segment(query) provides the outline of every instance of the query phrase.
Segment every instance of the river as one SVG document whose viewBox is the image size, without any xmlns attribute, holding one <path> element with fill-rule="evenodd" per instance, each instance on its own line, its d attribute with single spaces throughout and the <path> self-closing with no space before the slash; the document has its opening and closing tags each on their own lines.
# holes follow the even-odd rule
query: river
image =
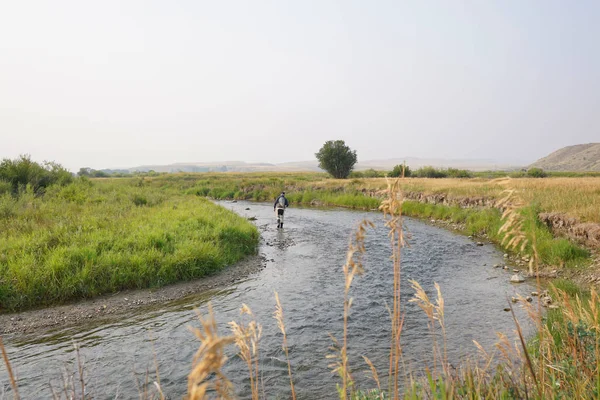
<svg viewBox="0 0 600 400">
<path fill-rule="evenodd" d="M 369 229 L 366 237 L 365 274 L 355 279 L 351 292 L 354 301 L 349 322 L 350 363 L 359 386 L 372 389 L 376 385 L 367 376 L 368 369 L 361 356 L 366 355 L 374 362 L 384 381 L 387 373 L 390 324 L 386 305 L 391 303 L 393 272 L 390 258 L 391 248 L 381 213 L 331 209 L 290 208 L 286 213 L 284 229 L 277 229 L 271 204 L 242 202 L 219 202 L 225 207 L 247 217 L 254 217 L 263 234 L 259 251 L 267 261 L 264 269 L 240 282 L 164 305 L 160 308 L 99 326 L 70 328 L 36 336 L 6 336 L 4 340 L 17 376 L 21 398 L 51 398 L 50 385 L 61 389 L 63 376 L 77 378 L 74 345 L 78 344 L 85 369 L 86 389 L 96 399 L 139 398 L 140 388 L 136 382 L 143 388 L 146 370 L 154 380 L 154 359 L 158 362 L 163 391 L 171 398 L 181 398 L 186 391 L 187 378 L 198 343 L 188 327 L 199 327 L 194 309 L 206 314 L 209 301 L 213 306 L 221 334 L 227 334 L 227 321 L 240 320 L 239 309 L 243 302 L 250 307 L 264 328 L 260 346 L 262 385 L 268 398 L 289 398 L 289 383 L 285 359 L 281 346 L 281 336 L 272 315 L 275 309 L 274 291 L 278 291 L 284 310 L 294 378 L 299 399 L 337 399 L 336 384 L 338 377 L 331 374 L 326 356 L 332 343 L 330 334 L 341 338 L 343 310 L 343 265 L 350 235 L 363 218 L 375 222 L 375 228 Z M 498 331 L 513 335 L 514 325 L 511 315 L 503 310 L 507 305 L 507 298 L 517 293 L 525 295 L 532 289 L 525 284 L 509 284 L 510 273 L 492 265 L 503 263 L 503 254 L 493 245 L 478 246 L 469 238 L 411 219 L 405 219 L 405 228 L 410 234 L 409 247 L 402 250 L 402 288 L 405 319 L 402 339 L 405 363 L 416 368 L 431 364 L 431 338 L 428 334 L 427 319 L 422 310 L 408 300 L 413 293 L 406 280 L 415 279 L 434 297 L 434 281 L 440 284 L 445 301 L 449 361 L 454 364 L 477 353 L 473 340 L 492 350 Z M 234 384 L 239 398 L 249 398 L 246 366 L 231 347 L 225 371 Z M 3 365 L 0 369 L 0 398 L 12 398 L 6 371 Z M 526 320 L 524 311 L 516 305 L 517 314 L 521 320 Z"/>
</svg>

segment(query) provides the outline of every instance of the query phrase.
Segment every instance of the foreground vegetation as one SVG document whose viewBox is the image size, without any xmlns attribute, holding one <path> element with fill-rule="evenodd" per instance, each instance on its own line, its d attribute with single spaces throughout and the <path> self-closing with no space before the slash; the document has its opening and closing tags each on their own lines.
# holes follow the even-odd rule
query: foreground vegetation
<svg viewBox="0 0 600 400">
<path fill-rule="evenodd" d="M 7 192 L 0 196 L 0 310 L 17 310 L 34 306 L 54 304 L 129 289 L 161 286 L 178 281 L 198 278 L 216 271 L 255 251 L 259 236 L 257 230 L 251 223 L 203 198 L 182 194 L 176 191 L 147 186 L 141 179 L 93 182 L 83 178 L 63 186 L 53 185 L 46 188 L 43 195 L 36 194 L 31 187 L 23 189 L 17 196 Z"/>
</svg>

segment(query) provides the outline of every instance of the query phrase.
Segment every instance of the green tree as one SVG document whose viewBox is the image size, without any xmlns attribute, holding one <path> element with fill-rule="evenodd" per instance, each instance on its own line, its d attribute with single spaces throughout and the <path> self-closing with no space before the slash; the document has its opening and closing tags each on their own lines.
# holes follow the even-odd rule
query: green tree
<svg viewBox="0 0 600 400">
<path fill-rule="evenodd" d="M 351 150 L 345 143 L 343 140 L 336 140 L 334 141 L 327 141 L 315 155 L 319 162 L 319 167 L 338 179 L 346 179 L 352 171 L 357 161 L 357 155 L 355 150 Z"/>
<path fill-rule="evenodd" d="M 402 165 L 396 165 L 392 170 L 389 175 L 391 177 L 402 177 L 402 176 L 406 177 L 410 177 L 412 172 L 411 171 L 409 167 L 410 166 Z M 403 172 L 403 167 L 404 169 L 404 175 Z"/>
<path fill-rule="evenodd" d="M 82 167 L 77 173 L 77 175 L 81 177 L 81 176 L 85 176 L 89 177 L 91 174 L 93 170 L 91 168 L 87 167 Z"/>
</svg>

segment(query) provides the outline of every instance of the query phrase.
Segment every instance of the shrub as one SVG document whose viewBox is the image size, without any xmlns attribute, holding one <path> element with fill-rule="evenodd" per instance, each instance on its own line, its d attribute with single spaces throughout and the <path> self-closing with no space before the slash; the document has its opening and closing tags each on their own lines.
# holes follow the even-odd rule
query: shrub
<svg viewBox="0 0 600 400">
<path fill-rule="evenodd" d="M 535 168 L 530 168 L 527 172 L 527 176 L 534 178 L 543 178 L 547 176 L 546 172 L 542 169 L 533 167 Z"/>
<path fill-rule="evenodd" d="M 454 178 L 469 178 L 472 176 L 470 172 L 466 170 L 462 169 L 448 168 L 447 173 L 448 176 Z"/>
<path fill-rule="evenodd" d="M 368 169 L 363 172 L 363 176 L 366 178 L 372 178 L 383 177 L 383 174 L 371 168 L 372 169 Z"/>
<path fill-rule="evenodd" d="M 359 171 L 352 171 L 349 176 L 351 178 L 363 178 L 365 177 L 363 172 Z"/>
<path fill-rule="evenodd" d="M 7 193 L 10 193 L 12 189 L 12 186 L 10 182 L 0 179 L 0 196 Z"/>
<path fill-rule="evenodd" d="M 15 160 L 7 159 L 3 159 L 0 163 L 0 180 L 9 183 L 13 194 L 17 194 L 19 190 L 29 185 L 35 193 L 43 192 L 45 188 L 53 184 L 66 185 L 73 181 L 73 177 L 70 172 L 55 162 L 46 162 L 40 164 L 31 160 L 30 156 L 26 155 L 22 155 Z"/>
<path fill-rule="evenodd" d="M 390 177 L 399 177 L 403 176 L 406 177 L 410 177 L 411 175 L 411 171 L 409 167 L 410 166 L 402 165 L 396 165 L 389 174 Z M 403 173 L 403 167 L 404 169 L 404 176 Z"/>
<path fill-rule="evenodd" d="M 429 166 L 424 166 L 426 167 L 422 167 L 415 171 L 414 176 L 418 177 L 433 178 L 444 178 L 448 176 L 447 172 L 443 170 L 434 168 L 435 167 Z"/>
<path fill-rule="evenodd" d="M 148 203 L 147 197 L 142 194 L 134 194 L 132 197 L 132 202 L 137 206 L 146 206 Z"/>
</svg>

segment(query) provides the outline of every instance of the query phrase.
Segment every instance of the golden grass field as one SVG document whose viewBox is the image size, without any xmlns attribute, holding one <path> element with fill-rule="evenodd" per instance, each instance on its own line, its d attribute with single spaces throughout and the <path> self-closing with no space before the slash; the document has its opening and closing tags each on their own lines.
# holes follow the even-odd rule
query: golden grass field
<svg viewBox="0 0 600 400">
<path fill-rule="evenodd" d="M 524 178 L 512 179 L 511 186 L 518 190 L 523 200 L 527 203 L 537 202 L 542 210 L 550 212 L 562 212 L 577 218 L 584 222 L 595 222 L 600 223 L 600 177 L 586 177 L 584 178 Z M 442 193 L 452 197 L 486 197 L 496 199 L 502 198 L 504 187 L 497 184 L 495 180 L 479 178 L 463 179 L 446 178 L 442 179 L 416 178 L 407 178 L 402 181 L 401 186 L 402 190 L 430 194 Z M 365 178 L 356 180 L 344 180 L 326 179 L 311 182 L 312 185 L 326 189 L 332 189 L 350 184 L 369 190 L 383 190 L 387 187 L 386 178 Z"/>
<path fill-rule="evenodd" d="M 520 196 L 525 203 L 537 203 L 543 211 L 564 213 L 577 218 L 582 222 L 593 222 L 600 223 L 600 177 L 550 177 L 546 178 L 513 178 L 510 186 L 520 191 Z M 275 186 L 283 188 L 292 195 L 295 190 L 323 190 L 337 192 L 352 190 L 378 191 L 387 189 L 386 178 L 333 179 L 324 174 L 314 173 L 209 173 L 207 174 L 180 174 L 179 179 L 188 181 L 189 185 L 193 181 L 202 181 L 220 186 L 234 185 L 238 187 L 256 187 L 263 190 Z M 401 180 L 401 190 L 406 191 L 418 192 L 427 194 L 442 193 L 454 198 L 469 197 L 483 197 L 497 199 L 503 197 L 504 186 L 499 185 L 495 179 L 475 178 L 446 178 L 442 179 L 420 178 L 406 178 Z M 175 176 L 163 176 L 153 178 L 160 182 L 172 180 Z"/>
</svg>

